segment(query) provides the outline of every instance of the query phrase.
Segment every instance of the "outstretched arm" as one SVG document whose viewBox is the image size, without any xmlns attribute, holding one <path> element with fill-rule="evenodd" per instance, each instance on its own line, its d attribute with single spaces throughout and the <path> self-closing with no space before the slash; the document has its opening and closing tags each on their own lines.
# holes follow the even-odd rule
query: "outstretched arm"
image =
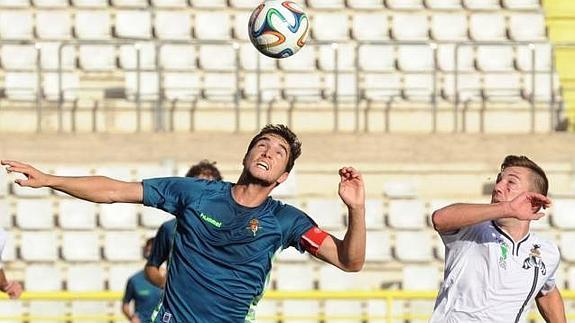
<svg viewBox="0 0 575 323">
<path fill-rule="evenodd" d="M 520 220 L 536 220 L 544 216 L 544 212 L 539 212 L 540 207 L 548 207 L 552 201 L 549 198 L 541 194 L 532 192 L 526 192 L 521 194 L 511 201 L 488 204 L 469 204 L 459 203 L 451 205 L 435 211 L 432 216 L 432 221 L 435 229 L 441 233 L 452 232 L 465 227 L 491 220 L 502 218 L 516 218 Z"/>
<path fill-rule="evenodd" d="M 1 268 L 0 271 L 0 289 L 1 291 L 6 293 L 11 299 L 15 299 L 19 298 L 22 292 L 22 287 L 19 282 L 13 281 L 8 281 L 5 276 L 4 272 Z"/>
<path fill-rule="evenodd" d="M 44 173 L 27 164 L 15 161 L 2 160 L 1 164 L 7 166 L 6 171 L 20 173 L 26 176 L 26 179 L 19 179 L 14 182 L 21 186 L 35 188 L 48 187 L 71 195 L 78 198 L 97 203 L 113 203 L 117 202 L 130 203 L 142 203 L 143 197 L 143 187 L 141 182 L 126 182 L 112 179 L 107 177 L 101 176 L 70 177 L 56 176 Z"/>
<path fill-rule="evenodd" d="M 348 208 L 348 228 L 343 240 L 338 239 L 330 235 L 322 243 L 317 252 L 316 257 L 334 265 L 345 271 L 359 271 L 363 266 L 365 259 L 366 238 L 365 219 L 365 197 L 363 180 L 360 173 L 352 167 L 345 167 L 339 170 L 340 180 L 339 188 L 339 195 Z"/>
<path fill-rule="evenodd" d="M 567 323 L 566 319 L 564 305 L 562 298 L 558 289 L 556 287 L 544 295 L 541 292 L 536 298 L 536 302 L 540 313 L 547 323 Z"/>
</svg>

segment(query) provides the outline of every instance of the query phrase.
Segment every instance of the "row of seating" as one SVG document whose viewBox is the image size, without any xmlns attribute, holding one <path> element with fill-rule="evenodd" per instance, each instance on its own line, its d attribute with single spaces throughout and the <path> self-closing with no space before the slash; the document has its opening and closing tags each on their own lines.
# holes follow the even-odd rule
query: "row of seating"
<svg viewBox="0 0 575 323">
<path fill-rule="evenodd" d="M 378 9 L 385 8 L 395 10 L 419 10 L 423 9 L 456 10 L 466 9 L 471 10 L 499 10 L 503 9 L 514 10 L 535 10 L 540 9 L 540 0 L 418 0 L 304 0 L 293 0 L 301 5 L 315 9 L 342 9 L 346 8 L 359 9 Z M 1 0 L 0 8 L 26 8 L 32 6 L 40 8 L 65 8 L 71 5 L 82 8 L 105 8 L 111 5 L 120 8 L 146 8 L 150 6 L 161 8 L 183 8 L 190 7 L 198 9 L 225 9 L 229 8 L 248 9 L 253 9 L 258 3 L 250 0 L 134 0 L 20 0 Z"/>
<path fill-rule="evenodd" d="M 106 40 L 114 38 L 176 40 L 249 40 L 248 30 L 249 10 L 230 13 L 224 11 L 204 12 L 120 10 L 113 12 L 102 10 L 79 10 L 74 13 L 66 10 L 1 10 L 0 15 L 0 39 L 5 40 Z M 385 11 L 348 14 L 344 12 L 316 13 L 310 16 L 311 29 L 311 38 L 319 41 L 380 40 L 392 39 L 402 41 L 424 40 L 451 41 L 469 40 L 474 41 L 533 41 L 546 39 L 545 19 L 542 13 L 503 13 L 499 12 L 481 13 L 392 13 Z"/>
</svg>

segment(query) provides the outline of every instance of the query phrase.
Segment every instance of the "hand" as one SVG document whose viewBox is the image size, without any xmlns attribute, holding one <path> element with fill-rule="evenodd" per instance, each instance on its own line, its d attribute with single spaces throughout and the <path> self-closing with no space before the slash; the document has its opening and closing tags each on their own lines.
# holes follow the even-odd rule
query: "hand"
<svg viewBox="0 0 575 323">
<path fill-rule="evenodd" d="M 364 208 L 365 204 L 364 183 L 361 174 L 357 170 L 351 167 L 344 167 L 339 170 L 340 179 L 339 188 L 339 195 L 343 202 L 351 209 Z"/>
<path fill-rule="evenodd" d="M 6 169 L 8 173 L 13 172 L 20 173 L 26 176 L 26 179 L 18 179 L 14 181 L 19 185 L 27 187 L 38 188 L 48 186 L 48 179 L 50 175 L 43 173 L 31 166 L 17 161 L 1 160 L 1 165 L 8 166 Z"/>
<path fill-rule="evenodd" d="M 2 291 L 4 291 L 11 299 L 15 299 L 19 298 L 22 292 L 22 287 L 19 282 L 13 281 L 9 281 L 3 286 L 2 287 Z"/>
<path fill-rule="evenodd" d="M 538 220 L 546 214 L 538 211 L 542 208 L 540 207 L 546 208 L 550 206 L 551 200 L 547 197 L 541 194 L 532 192 L 524 192 L 513 199 L 512 201 L 508 202 L 508 210 L 507 214 L 511 217 L 526 221 L 529 220 Z"/>
</svg>

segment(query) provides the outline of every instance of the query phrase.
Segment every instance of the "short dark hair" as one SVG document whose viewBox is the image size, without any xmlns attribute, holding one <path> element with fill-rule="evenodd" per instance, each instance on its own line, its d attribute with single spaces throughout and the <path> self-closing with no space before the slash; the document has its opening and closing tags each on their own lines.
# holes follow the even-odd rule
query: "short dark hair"
<svg viewBox="0 0 575 323">
<path fill-rule="evenodd" d="M 185 177 L 197 177 L 203 174 L 204 175 L 211 177 L 215 180 L 222 180 L 222 176 L 221 176 L 220 172 L 216 166 L 216 162 L 212 162 L 206 159 L 205 159 L 190 167 Z"/>
<path fill-rule="evenodd" d="M 268 124 L 260 130 L 260 131 L 251 141 L 249 145 L 247 150 L 246 155 L 264 135 L 268 134 L 272 134 L 277 135 L 281 137 L 288 143 L 289 147 L 288 158 L 288 162 L 286 166 L 286 172 L 290 172 L 295 164 L 295 160 L 301 155 L 301 143 L 298 138 L 287 126 L 280 124 L 272 125 L 274 124 Z"/>
<path fill-rule="evenodd" d="M 543 169 L 534 162 L 525 156 L 507 155 L 501 165 L 501 171 L 509 167 L 522 167 L 530 169 L 533 176 L 533 180 L 532 182 L 535 189 L 540 193 L 547 196 L 548 190 L 548 180 L 546 175 Z"/>
</svg>

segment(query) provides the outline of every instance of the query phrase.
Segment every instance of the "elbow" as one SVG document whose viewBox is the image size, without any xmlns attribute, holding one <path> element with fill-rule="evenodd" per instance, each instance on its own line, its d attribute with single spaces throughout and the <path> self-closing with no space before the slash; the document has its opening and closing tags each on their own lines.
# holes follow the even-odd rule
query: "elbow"
<svg viewBox="0 0 575 323">
<path fill-rule="evenodd" d="M 434 230 L 440 233 L 446 231 L 445 223 L 443 221 L 442 211 L 441 209 L 433 212 L 431 219 Z"/>
<path fill-rule="evenodd" d="M 364 257 L 363 259 L 357 261 L 351 262 L 346 265 L 341 267 L 342 270 L 346 272 L 358 272 L 362 270 L 365 262 L 365 261 Z"/>
</svg>

